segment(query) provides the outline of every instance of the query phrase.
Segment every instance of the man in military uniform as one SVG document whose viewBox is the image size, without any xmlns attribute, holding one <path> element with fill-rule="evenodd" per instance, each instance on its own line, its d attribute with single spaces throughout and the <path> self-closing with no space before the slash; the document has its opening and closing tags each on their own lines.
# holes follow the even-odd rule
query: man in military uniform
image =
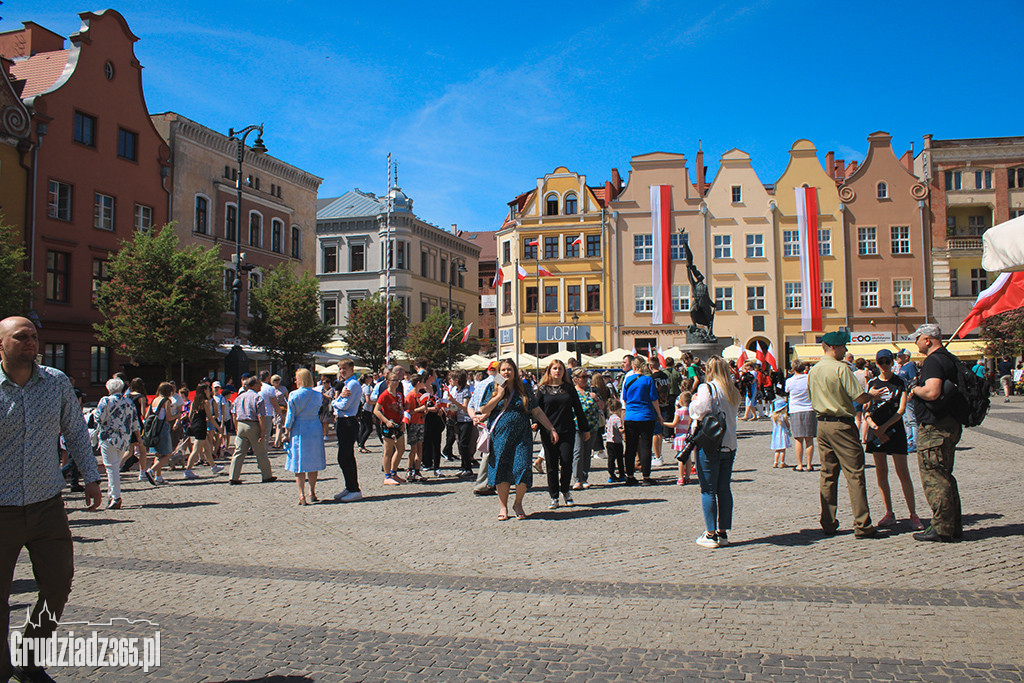
<svg viewBox="0 0 1024 683">
<path fill-rule="evenodd" d="M 854 401 L 865 404 L 881 396 L 882 388 L 866 392 L 848 363 L 843 361 L 850 335 L 843 330 L 825 334 L 822 339 L 823 357 L 809 372 L 808 383 L 812 406 L 817 415 L 818 444 L 821 464 L 820 485 L 821 526 L 825 534 L 832 535 L 838 531 L 837 510 L 837 493 L 839 472 L 841 468 L 846 479 L 854 518 L 854 533 L 857 538 L 870 538 L 878 534 L 871 522 L 868 506 L 864 472 L 865 456 L 855 421 Z"/>
<path fill-rule="evenodd" d="M 958 377 L 956 358 L 942 345 L 940 327 L 932 324 L 923 324 L 912 335 L 920 352 L 926 356 L 916 385 L 910 391 L 918 424 L 917 445 L 920 472 L 925 496 L 933 512 L 931 524 L 925 531 L 913 534 L 918 541 L 957 542 L 962 536 L 961 504 L 956 480 L 953 475 L 955 447 L 962 435 L 962 425 L 950 414 L 944 399 L 944 384 L 948 381 L 955 383 Z"/>
</svg>

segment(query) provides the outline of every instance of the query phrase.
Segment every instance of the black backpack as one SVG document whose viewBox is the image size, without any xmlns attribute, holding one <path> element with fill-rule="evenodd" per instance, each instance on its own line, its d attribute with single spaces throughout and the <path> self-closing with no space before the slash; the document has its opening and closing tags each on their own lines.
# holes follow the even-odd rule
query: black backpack
<svg viewBox="0 0 1024 683">
<path fill-rule="evenodd" d="M 157 415 L 158 411 L 155 408 L 156 400 L 150 407 L 150 411 L 143 424 L 141 436 L 143 446 L 147 448 L 156 448 L 158 445 L 161 431 L 165 420 L 159 419 Z M 164 405 L 168 399 L 164 399 Z"/>
<path fill-rule="evenodd" d="M 957 378 L 955 383 L 948 380 L 944 381 L 943 394 L 946 410 L 965 427 L 976 427 L 982 423 L 990 407 L 989 391 L 986 381 L 973 373 L 965 364 L 943 347 L 941 352 L 946 353 L 953 362 L 957 373 Z"/>
</svg>

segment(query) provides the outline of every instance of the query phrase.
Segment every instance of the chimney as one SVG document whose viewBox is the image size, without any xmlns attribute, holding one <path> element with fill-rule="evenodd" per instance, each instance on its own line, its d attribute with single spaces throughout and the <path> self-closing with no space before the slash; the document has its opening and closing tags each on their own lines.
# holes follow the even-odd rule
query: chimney
<svg viewBox="0 0 1024 683">
<path fill-rule="evenodd" d="M 900 160 L 902 164 L 909 172 L 913 173 L 913 154 L 912 150 L 909 150 L 903 154 Z"/>
<path fill-rule="evenodd" d="M 605 181 L 604 187 L 605 191 L 605 206 L 615 198 L 614 190 L 611 181 Z"/>
<path fill-rule="evenodd" d="M 696 157 L 697 187 L 698 196 L 703 198 L 706 193 L 706 185 L 705 180 L 706 168 L 704 165 L 704 157 L 702 149 L 702 142 L 699 138 L 698 143 L 698 151 Z"/>
<path fill-rule="evenodd" d="M 829 151 L 826 155 L 825 167 L 826 171 L 830 177 L 834 180 L 836 180 L 836 171 L 835 166 L 834 151 Z"/>
<path fill-rule="evenodd" d="M 622 188 L 622 182 L 621 177 L 617 168 L 613 168 L 611 172 L 612 178 L 612 182 L 616 196 Z"/>
<path fill-rule="evenodd" d="M 846 170 L 846 177 L 849 177 L 855 173 L 858 167 L 858 162 L 852 160 Z"/>
</svg>

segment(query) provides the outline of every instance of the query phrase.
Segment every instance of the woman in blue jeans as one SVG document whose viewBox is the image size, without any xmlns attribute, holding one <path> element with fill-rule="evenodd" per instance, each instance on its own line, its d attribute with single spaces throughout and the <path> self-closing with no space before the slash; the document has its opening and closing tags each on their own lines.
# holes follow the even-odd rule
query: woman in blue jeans
<svg viewBox="0 0 1024 683">
<path fill-rule="evenodd" d="M 728 544 L 728 531 L 732 528 L 733 498 L 731 490 L 731 476 L 737 448 L 737 410 L 740 400 L 740 396 L 731 379 L 730 367 L 720 355 L 710 359 L 707 365 L 707 381 L 700 385 L 688 409 L 694 423 L 713 412 L 724 415 L 726 429 L 720 449 L 715 453 L 707 453 L 698 448 L 697 461 L 697 471 L 700 484 L 705 531 L 695 542 L 699 545 L 707 548 L 718 548 Z"/>
</svg>

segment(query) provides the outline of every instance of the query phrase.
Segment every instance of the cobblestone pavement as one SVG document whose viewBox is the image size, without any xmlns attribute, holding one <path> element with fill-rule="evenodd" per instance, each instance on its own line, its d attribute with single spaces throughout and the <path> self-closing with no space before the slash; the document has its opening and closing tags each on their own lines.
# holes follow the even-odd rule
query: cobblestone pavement
<svg viewBox="0 0 1024 683">
<path fill-rule="evenodd" d="M 923 544 L 912 540 L 896 475 L 890 474 L 899 526 L 880 540 L 853 538 L 848 499 L 840 486 L 840 535 L 825 538 L 818 531 L 818 475 L 771 468 L 768 422 L 743 423 L 734 481 L 736 512 L 730 547 L 706 551 L 693 543 L 702 528 L 698 486 L 676 487 L 674 466 L 656 472 L 661 486 L 630 488 L 605 485 L 604 460 L 594 460 L 593 487 L 576 495 L 577 507 L 548 511 L 543 476 L 536 476 L 526 504 L 529 520 L 498 522 L 496 498 L 472 496 L 470 483 L 447 478 L 386 488 L 379 477 L 379 448 L 359 458 L 366 501 L 342 505 L 329 499 L 343 487 L 332 446 L 319 494 L 331 502 L 300 508 L 280 452 L 272 458 L 280 481 L 262 485 L 254 463 L 246 463 L 245 486 L 228 487 L 224 475 L 187 482 L 175 471 L 159 489 L 128 479 L 122 511 L 82 512 L 80 494 L 67 499 L 76 546 L 76 580 L 65 620 L 148 619 L 160 625 L 162 665 L 146 674 L 138 670 L 51 669 L 57 680 L 264 681 L 419 680 L 428 675 L 454 681 L 845 680 L 1020 680 L 1024 674 L 1024 479 L 1020 465 L 1024 447 L 1024 398 L 995 404 L 983 427 L 966 432 L 956 459 L 966 530 L 961 544 Z M 35 592 L 29 565 L 23 555 L 14 584 L 12 624 L 20 624 Z M 884 512 L 872 469 L 867 472 L 873 518 Z M 921 515 L 928 516 L 915 464 L 911 467 Z"/>
</svg>

